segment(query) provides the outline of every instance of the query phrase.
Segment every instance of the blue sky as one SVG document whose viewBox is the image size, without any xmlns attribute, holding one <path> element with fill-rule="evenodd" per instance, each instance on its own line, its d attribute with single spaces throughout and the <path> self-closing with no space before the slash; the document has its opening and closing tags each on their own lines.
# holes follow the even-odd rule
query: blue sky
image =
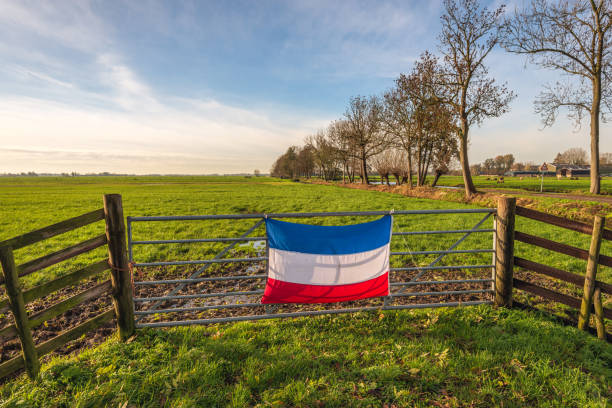
<svg viewBox="0 0 612 408">
<path fill-rule="evenodd" d="M 291 144 L 300 144 L 304 137 L 342 116 L 350 96 L 376 94 L 390 87 L 399 72 L 407 72 L 420 53 L 427 49 L 435 52 L 442 4 L 438 1 L 176 1 L 0 1 L 0 172 L 19 171 L 59 172 L 200 173 L 252 172 L 256 168 L 266 172 L 275 158 Z M 557 152 L 576 146 L 588 149 L 588 122 L 578 132 L 562 116 L 554 127 L 543 130 L 533 110 L 533 100 L 544 82 L 555 79 L 555 74 L 525 66 L 523 58 L 497 50 L 489 59 L 490 72 L 519 94 L 509 114 L 489 121 L 472 133 L 470 159 L 474 163 L 500 153 L 512 152 L 518 160 L 539 162 L 552 159 Z M 601 151 L 612 151 L 608 127 L 602 127 Z"/>
</svg>

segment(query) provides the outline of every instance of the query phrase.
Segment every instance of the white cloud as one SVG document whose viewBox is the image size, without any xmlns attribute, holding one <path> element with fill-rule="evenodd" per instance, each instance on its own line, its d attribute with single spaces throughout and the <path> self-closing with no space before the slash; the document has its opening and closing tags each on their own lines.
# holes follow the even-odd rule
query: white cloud
<svg viewBox="0 0 612 408">
<path fill-rule="evenodd" d="M 22 171 L 66 171 L 70 156 L 76 161 L 69 168 L 79 171 L 109 171 L 135 173 L 175 173 L 180 172 L 207 173 L 233 171 L 251 171 L 253 166 L 265 170 L 288 145 L 300 143 L 306 135 L 327 121 L 299 119 L 290 127 L 279 126 L 270 118 L 260 113 L 227 106 L 214 101 L 180 100 L 180 109 L 162 105 L 154 112 L 121 112 L 80 109 L 44 100 L 21 98 L 1 98 L 0 103 L 0 148 L 4 149 L 0 172 L 6 172 L 15 169 Z M 158 170 L 142 168 L 142 163 L 130 157 L 158 157 Z M 41 153 L 49 153 L 45 158 Z"/>
<path fill-rule="evenodd" d="M 112 39 L 112 29 L 94 13 L 89 2 L 56 2 L 50 3 L 4 2 L 0 0 L 3 12 L 0 16 L 0 33 L 11 31 L 18 41 L 0 46 L 0 62 L 16 56 L 21 62 L 3 65 L 0 71 L 22 87 L 16 91 L 0 90 L 0 172 L 19 171 L 78 172 L 103 171 L 134 173 L 201 173 L 251 171 L 256 168 L 266 171 L 276 156 L 289 145 L 301 143 L 306 134 L 329 121 L 290 112 L 285 120 L 275 120 L 271 113 L 230 106 L 212 98 L 205 97 L 200 99 L 166 95 L 162 97 L 127 64 Z M 74 58 L 58 58 L 58 53 L 45 50 L 49 43 L 53 48 L 62 47 L 66 53 L 78 52 L 84 64 L 75 63 Z M 150 16 L 160 19 L 164 16 L 159 7 L 148 8 Z M 32 44 L 32 51 L 24 52 L 24 44 Z"/>
</svg>

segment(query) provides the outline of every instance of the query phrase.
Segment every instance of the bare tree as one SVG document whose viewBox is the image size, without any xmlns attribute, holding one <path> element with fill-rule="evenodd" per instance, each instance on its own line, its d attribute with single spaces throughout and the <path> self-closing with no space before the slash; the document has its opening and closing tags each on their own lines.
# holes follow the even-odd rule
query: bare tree
<svg viewBox="0 0 612 408">
<path fill-rule="evenodd" d="M 517 11 L 505 28 L 504 45 L 508 51 L 528 56 L 530 62 L 542 67 L 560 71 L 567 80 L 546 86 L 535 102 L 536 112 L 540 114 L 545 126 L 550 126 L 555 120 L 560 108 L 569 108 L 568 116 L 578 127 L 587 112 L 590 117 L 591 168 L 590 193 L 600 194 L 599 147 L 599 137 L 600 119 L 606 121 L 607 117 L 612 111 L 612 35 L 610 30 L 612 26 L 612 5 L 610 0 L 584 0 L 551 2 L 544 0 L 532 0 L 529 6 L 523 10 Z"/>
<path fill-rule="evenodd" d="M 325 181 L 335 178 L 337 172 L 336 159 L 336 153 L 334 148 L 328 139 L 325 131 L 321 130 L 316 135 L 307 137 L 306 139 L 306 143 L 312 150 L 315 163 L 319 167 L 321 175 Z"/>
<path fill-rule="evenodd" d="M 379 153 L 387 147 L 387 143 L 385 135 L 381 130 L 381 122 L 382 106 L 378 98 L 374 96 L 368 97 L 357 96 L 352 98 L 345 113 L 346 121 L 348 125 L 348 136 L 350 143 L 353 147 L 355 157 L 359 159 L 361 167 L 362 183 L 369 184 L 367 169 L 368 170 L 367 160 L 371 157 Z"/>
<path fill-rule="evenodd" d="M 441 98 L 452 109 L 458 120 L 457 132 L 459 141 L 460 162 L 463 175 L 466 196 L 470 196 L 476 192 L 471 176 L 468 155 L 469 130 L 472 124 L 478 125 L 486 118 L 500 116 L 509 110 L 509 104 L 514 97 L 513 93 L 507 89 L 505 85 L 497 85 L 494 78 L 489 77 L 484 61 L 500 40 L 501 27 L 500 20 L 505 7 L 503 5 L 492 11 L 480 6 L 478 0 L 444 0 L 445 11 L 441 18 L 442 24 L 442 31 L 439 37 L 440 49 L 444 59 L 444 69 L 440 79 L 446 90 Z"/>
<path fill-rule="evenodd" d="M 438 97 L 444 91 L 438 81 L 440 70 L 437 59 L 426 51 L 415 64 L 409 76 L 401 83 L 409 97 L 413 106 L 412 122 L 413 136 L 413 149 L 417 172 L 417 185 L 421 186 L 425 184 L 427 173 L 437 150 L 443 149 L 452 135 L 453 125 L 453 114 L 446 105 L 441 103 Z"/>
<path fill-rule="evenodd" d="M 290 178 L 296 178 L 297 174 L 297 154 L 300 148 L 296 146 L 290 146 L 284 154 L 277 158 L 270 172 L 273 177 Z"/>
<path fill-rule="evenodd" d="M 396 181 L 396 185 L 400 185 L 406 183 L 410 181 L 410 177 L 412 177 L 412 169 L 410 168 L 410 164 L 405 158 L 405 152 L 399 149 L 391 149 L 390 152 L 390 162 L 391 166 L 390 173 L 395 177 Z M 412 185 L 409 186 L 412 188 Z"/>
<path fill-rule="evenodd" d="M 354 180 L 354 174 L 355 150 L 351 143 L 350 132 L 350 128 L 347 121 L 343 120 L 336 120 L 330 124 L 327 130 L 327 134 L 329 141 L 333 147 L 337 160 L 342 167 L 342 171 L 343 183 L 346 176 L 352 184 Z"/>
<path fill-rule="evenodd" d="M 496 172 L 498 175 L 502 175 L 511 170 L 512 166 L 515 161 L 513 154 L 506 154 L 504 155 L 498 155 L 493 159 L 495 163 Z"/>
<path fill-rule="evenodd" d="M 612 165 L 612 153 L 602 153 L 600 156 L 600 164 L 605 166 L 609 166 Z"/>
<path fill-rule="evenodd" d="M 432 182 L 432 187 L 435 187 L 441 176 L 449 172 L 452 164 L 458 156 L 458 151 L 456 138 L 449 137 L 448 133 L 446 139 L 441 143 L 439 143 L 433 154 L 433 162 L 432 164 L 434 172 L 434 178 Z"/>
<path fill-rule="evenodd" d="M 315 168 L 315 149 L 311 144 L 306 143 L 299 151 L 296 158 L 297 162 L 297 167 L 299 175 L 304 177 L 309 178 L 313 175 Z"/>
<path fill-rule="evenodd" d="M 381 183 L 382 185 L 385 181 L 388 186 L 390 184 L 389 177 L 393 170 L 394 163 L 393 162 L 393 150 L 385 150 L 377 155 L 372 157 L 371 161 L 373 169 L 377 172 L 381 179 Z"/>
<path fill-rule="evenodd" d="M 384 107 L 382 118 L 383 131 L 387 134 L 389 142 L 394 146 L 401 148 L 405 152 L 406 168 L 408 172 L 408 181 L 411 189 L 413 185 L 412 158 L 412 154 L 414 143 L 414 125 L 413 121 L 415 108 L 408 89 L 408 79 L 406 75 L 402 74 L 395 80 L 395 86 L 386 92 L 383 97 Z M 397 182 L 400 185 L 399 173 L 396 174 Z"/>
<path fill-rule="evenodd" d="M 581 148 L 575 147 L 567 150 L 562 153 L 558 153 L 555 159 L 554 163 L 577 165 L 586 165 L 588 161 L 588 155 L 586 151 Z"/>
</svg>

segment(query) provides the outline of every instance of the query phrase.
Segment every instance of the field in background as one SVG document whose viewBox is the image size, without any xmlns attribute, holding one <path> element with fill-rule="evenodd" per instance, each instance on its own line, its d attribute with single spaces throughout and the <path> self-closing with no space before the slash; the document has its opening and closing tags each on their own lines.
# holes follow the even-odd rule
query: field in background
<svg viewBox="0 0 612 408">
<path fill-rule="evenodd" d="M 541 178 L 525 176 L 521 181 L 521 177 L 504 177 L 504 182 L 502 183 L 495 180 L 496 176 L 473 176 L 474 185 L 478 188 L 505 189 L 522 190 L 536 192 L 540 191 Z M 590 183 L 590 179 L 585 177 L 581 177 L 575 180 L 564 178 L 559 179 L 548 176 L 544 178 L 543 192 L 554 193 L 562 193 L 589 194 Z M 437 184 L 440 187 L 455 187 L 463 189 L 464 184 L 462 176 L 455 176 L 445 175 L 440 177 Z M 612 177 L 604 177 L 601 182 L 601 190 L 604 195 L 612 194 Z M 369 176 L 370 182 L 380 183 L 380 177 L 376 175 Z M 433 180 L 433 176 L 428 176 L 426 181 L 429 185 Z M 390 182 L 394 183 L 396 178 L 390 177 Z"/>
<path fill-rule="evenodd" d="M 381 317 L 369 314 L 215 326 L 207 328 L 144 332 L 129 346 L 111 341 L 70 361 L 59 359 L 46 367 L 37 393 L 24 379 L 1 388 L 0 397 L 10 399 L 15 407 L 20 399 L 37 399 L 53 406 L 76 397 L 84 405 L 98 401 L 119 404 L 124 399 L 159 405 L 151 396 L 163 388 L 165 404 L 189 406 L 194 401 L 230 401 L 274 405 L 274 401 L 315 406 L 319 400 L 342 406 L 348 394 L 366 404 L 374 399 L 411 404 L 417 396 L 451 405 L 473 400 L 477 406 L 507 400 L 526 405 L 539 401 L 561 406 L 591 404 L 605 406 L 605 393 L 609 394 L 611 347 L 571 328 L 564 328 L 523 312 L 495 311 L 487 307 L 471 310 L 386 313 Z M 268 178 L 222 177 L 78 177 L 70 178 L 0 178 L 0 241 L 102 206 L 102 193 L 122 193 L 125 216 L 375 210 L 474 207 L 458 203 L 405 197 L 389 193 L 301 183 Z M 135 224 L 134 239 L 192 238 L 236 236 L 253 224 L 254 220 L 231 223 L 227 221 Z M 462 216 L 396 216 L 395 231 L 471 228 L 481 215 Z M 222 246 L 216 245 L 141 247 L 134 252 L 138 261 L 210 258 Z M 63 235 L 16 253 L 18 264 L 97 235 L 105 227 L 100 223 Z M 591 237 L 518 217 L 516 229 L 586 249 Z M 517 255 L 583 275 L 585 262 L 516 242 Z M 26 287 L 37 285 L 106 256 L 100 249 L 22 279 Z M 403 250 L 446 249 L 453 241 L 453 237 L 435 238 L 419 236 L 397 241 Z M 490 254 L 461 254 L 444 262 L 480 264 L 490 262 Z M 477 234 L 457 248 L 491 248 L 490 234 Z M 432 257 L 393 260 L 404 264 L 425 265 Z M 346 217 L 312 221 L 317 222 L 359 222 L 364 219 Z M 612 283 L 612 269 L 602 268 L 597 278 Z M 284 355 L 296 355 L 294 380 Z M 326 375 L 333 375 L 340 368 L 348 374 L 332 383 Z M 612 245 L 606 241 L 601 253 L 612 256 Z M 156 373 L 144 373 L 144 367 L 154 367 Z M 346 327 L 337 334 L 333 330 L 340 326 Z"/>
<path fill-rule="evenodd" d="M 504 177 L 504 183 L 499 183 L 491 177 L 483 176 L 475 176 L 473 180 L 477 188 L 514 189 L 520 189 L 530 191 L 540 191 L 541 178 L 537 177 L 523 177 L 523 181 L 518 177 Z M 544 177 L 543 188 L 543 192 L 570 193 L 589 193 L 590 179 L 582 177 L 576 180 L 572 180 L 568 178 L 557 179 L 556 177 Z M 438 185 L 444 186 L 463 187 L 463 180 L 461 176 L 442 176 L 438 182 Z M 612 194 L 612 178 L 606 177 L 601 180 L 601 190 L 603 194 Z"/>
</svg>

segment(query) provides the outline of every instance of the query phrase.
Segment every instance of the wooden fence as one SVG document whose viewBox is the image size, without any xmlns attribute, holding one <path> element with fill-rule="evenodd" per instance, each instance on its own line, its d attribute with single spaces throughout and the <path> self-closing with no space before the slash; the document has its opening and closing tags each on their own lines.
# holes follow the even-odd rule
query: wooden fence
<svg viewBox="0 0 612 408">
<path fill-rule="evenodd" d="M 512 306 L 512 287 L 579 310 L 578 319 L 578 327 L 583 330 L 589 326 L 590 314 L 594 311 L 596 329 L 599 338 L 606 339 L 605 318 L 612 319 L 612 309 L 604 308 L 602 302 L 602 293 L 612 294 L 612 284 L 596 280 L 598 265 L 612 267 L 612 257 L 599 254 L 602 240 L 612 240 L 612 230 L 604 229 L 605 221 L 603 217 L 596 216 L 592 225 L 574 221 L 515 205 L 515 198 L 502 198 L 500 202 L 500 208 L 509 208 L 505 211 L 498 210 L 498 247 L 496 276 L 496 305 Z M 520 216 L 592 236 L 589 251 L 519 231 L 514 231 L 515 216 Z M 514 240 L 587 261 L 585 275 L 575 274 L 514 255 Z M 560 280 L 583 288 L 582 298 L 574 297 L 513 277 L 513 266 L 547 277 Z M 511 244 L 503 245 L 510 235 L 514 237 Z M 512 267 L 504 267 L 507 263 L 508 259 L 512 259 Z M 506 261 L 505 265 L 501 260 Z"/>
<path fill-rule="evenodd" d="M 0 329 L 0 340 L 19 336 L 22 354 L 0 364 L 0 379 L 24 367 L 31 378 L 36 378 L 40 367 L 39 358 L 107 322 L 116 316 L 120 336 L 123 341 L 134 333 L 134 321 L 131 276 L 128 266 L 125 232 L 125 226 L 120 194 L 104 195 L 104 208 L 84 214 L 32 232 L 0 242 L 0 260 L 3 276 L 0 280 L 5 286 L 7 297 L 0 300 L 0 310 L 10 309 L 14 317 L 14 323 Z M 97 298 L 110 292 L 112 296 L 113 307 L 39 345 L 33 343 L 32 329 L 87 301 Z M 13 251 L 96 222 L 105 219 L 106 231 L 95 237 L 61 250 L 38 258 L 20 265 L 15 265 Z M 76 256 L 106 245 L 108 246 L 108 258 L 27 290 L 22 290 L 20 278 Z M 74 285 L 87 278 L 110 269 L 109 279 L 36 313 L 28 315 L 25 305 L 34 300 L 42 298 L 67 286 Z"/>
</svg>

